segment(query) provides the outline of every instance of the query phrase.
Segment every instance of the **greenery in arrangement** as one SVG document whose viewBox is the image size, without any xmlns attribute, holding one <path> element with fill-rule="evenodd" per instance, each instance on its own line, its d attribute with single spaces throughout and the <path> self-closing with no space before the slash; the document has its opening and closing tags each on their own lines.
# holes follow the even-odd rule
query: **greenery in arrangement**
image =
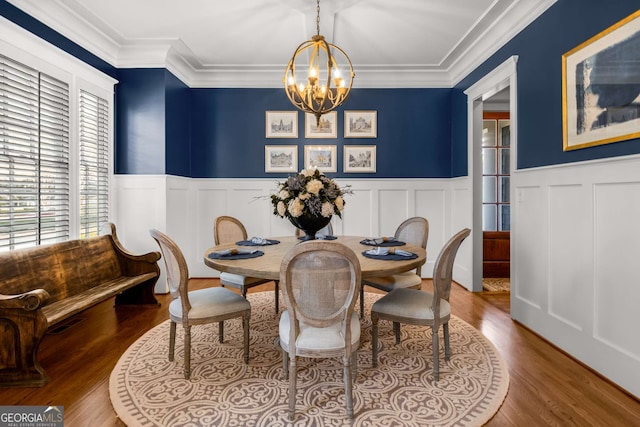
<svg viewBox="0 0 640 427">
<path fill-rule="evenodd" d="M 324 217 L 329 217 L 335 214 L 340 217 L 345 204 L 343 196 L 352 192 L 349 186 L 342 188 L 332 179 L 327 177 L 320 171 L 316 169 L 304 169 L 298 174 L 290 176 L 286 181 L 278 183 L 277 193 L 270 196 L 274 209 L 274 214 L 281 217 L 296 218 L 301 216 Z"/>
</svg>

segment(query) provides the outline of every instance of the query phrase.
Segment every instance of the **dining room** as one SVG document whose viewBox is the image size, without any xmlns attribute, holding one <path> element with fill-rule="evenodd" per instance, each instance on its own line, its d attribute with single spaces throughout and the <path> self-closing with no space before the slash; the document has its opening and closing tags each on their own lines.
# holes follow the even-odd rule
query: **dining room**
<svg viewBox="0 0 640 427">
<path fill-rule="evenodd" d="M 627 31 L 637 16 L 637 6 L 621 0 L 611 2 L 563 0 L 460 2 L 490 12 L 457 24 L 466 30 L 476 23 L 452 52 L 435 67 L 422 57 L 420 66 L 407 61 L 381 65 L 358 58 L 358 53 L 377 50 L 346 29 L 358 29 L 371 37 L 372 28 L 386 26 L 358 24 L 359 10 L 381 2 L 350 2 L 343 11 L 335 1 L 321 1 L 320 27 L 338 36 L 336 42 L 352 56 L 355 78 L 346 101 L 319 118 L 296 107 L 288 98 L 282 76 L 296 45 L 308 37 L 317 9 L 301 2 L 273 2 L 285 8 L 281 28 L 272 32 L 283 55 L 277 64 L 233 68 L 234 63 L 197 63 L 174 37 L 155 44 L 144 34 L 110 31 L 120 24 L 116 12 L 128 7 L 145 25 L 152 6 L 112 6 L 91 1 L 80 8 L 78 1 L 0 1 L 0 61 L 24 72 L 46 75 L 68 87 L 71 161 L 80 160 L 80 124 L 91 127 L 92 109 L 79 113 L 87 92 L 101 100 L 107 156 L 106 181 L 88 187 L 74 181 L 83 175 L 73 162 L 65 205 L 69 205 L 65 238 L 79 237 L 85 188 L 107 188 L 100 210 L 117 228 L 125 247 L 139 254 L 159 250 L 148 232 L 155 227 L 173 238 L 183 252 L 191 277 L 218 285 L 221 271 L 208 265 L 204 253 L 215 245 L 214 219 L 224 215 L 240 219 L 251 237 L 295 239 L 292 222 L 275 214 L 271 196 L 279 192 L 279 183 L 307 168 L 319 169 L 349 191 L 340 214 L 330 220 L 334 236 L 356 236 L 358 241 L 392 235 L 404 219 L 426 217 L 430 228 L 420 278 L 429 282 L 440 251 L 457 231 L 470 227 L 471 235 L 460 248 L 452 271 L 455 284 L 476 329 L 490 336 L 493 326 L 478 313 L 493 310 L 475 298 L 482 287 L 482 120 L 483 102 L 505 89 L 509 91 L 511 127 L 510 186 L 505 187 L 511 204 L 510 288 L 508 326 L 497 328 L 515 336 L 503 346 L 519 344 L 522 335 L 535 334 L 560 355 L 565 355 L 637 402 L 640 391 L 640 346 L 628 327 L 638 323 L 635 257 L 640 239 L 635 224 L 638 211 L 640 142 L 636 129 L 615 141 L 569 146 L 565 144 L 566 81 L 577 74 L 567 74 L 562 62 L 587 51 L 606 34 Z M 412 11 L 415 2 L 405 2 L 398 12 L 398 21 L 413 29 L 437 29 L 437 18 L 430 27 L 412 16 L 434 19 L 433 13 Z M 250 35 L 264 19 L 239 5 L 227 15 L 214 13 L 206 28 L 228 16 L 250 16 L 236 25 Z M 415 54 L 426 36 L 418 31 L 399 44 Z M 166 272 L 163 264 L 156 291 L 160 297 L 167 297 Z M 515 415 L 527 400 L 518 394 L 518 402 L 506 400 Z M 200 46 L 205 50 L 229 53 L 229 44 Z M 577 396 L 565 404 L 588 413 Z M 8 251 L 16 245 L 12 228 L 5 246 Z M 455 9 L 439 5 L 439 11 L 455 18 Z M 279 33 L 282 28 L 297 28 L 296 37 Z M 187 8 L 177 8 L 167 16 L 185 16 Z M 517 353 L 508 358 L 510 370 L 518 363 Z M 160 315 L 147 318 L 150 323 L 164 321 Z M 9 218 L 15 211 L 5 209 L 0 214 Z M 227 33 L 206 40 L 226 40 Z M 554 363 L 566 363 L 555 352 Z M 544 369 L 521 375 L 543 375 Z M 552 402 L 544 410 L 554 413 Z"/>
</svg>

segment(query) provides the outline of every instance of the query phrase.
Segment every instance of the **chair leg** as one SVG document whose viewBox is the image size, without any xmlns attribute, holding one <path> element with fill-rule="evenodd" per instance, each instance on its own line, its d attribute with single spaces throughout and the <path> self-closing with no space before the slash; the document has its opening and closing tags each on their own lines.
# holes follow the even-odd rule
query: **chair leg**
<svg viewBox="0 0 640 427">
<path fill-rule="evenodd" d="M 450 348 L 449 341 L 449 333 L 448 322 L 443 325 L 444 342 L 445 350 L 445 360 L 449 362 L 451 354 Z"/>
<path fill-rule="evenodd" d="M 249 351 L 250 329 L 250 316 L 252 315 L 248 311 L 243 317 L 243 325 L 244 337 L 243 341 L 244 351 L 244 364 L 248 366 L 249 360 Z"/>
<path fill-rule="evenodd" d="M 190 372 L 191 338 L 191 326 L 187 324 L 184 327 L 184 376 L 186 380 L 190 379 Z"/>
<path fill-rule="evenodd" d="M 275 280 L 274 282 L 275 286 L 275 311 L 277 315 L 279 311 L 279 280 Z"/>
<path fill-rule="evenodd" d="M 377 367 L 378 349 L 378 318 L 376 314 L 372 312 L 371 314 L 372 328 L 372 365 L 374 368 Z"/>
<path fill-rule="evenodd" d="M 296 384 L 297 375 L 296 358 L 295 356 L 290 357 L 289 366 L 289 416 L 288 414 L 289 421 L 294 421 L 295 412 Z"/>
<path fill-rule="evenodd" d="M 289 368 L 288 370 L 289 363 L 288 356 L 288 352 L 281 348 L 283 360 L 283 376 L 285 380 L 289 380 Z"/>
<path fill-rule="evenodd" d="M 170 321 L 170 334 L 169 357 L 169 361 L 173 361 L 174 359 L 175 344 L 176 330 L 176 323 L 172 321 Z"/>
<path fill-rule="evenodd" d="M 439 345 L 438 328 L 437 324 L 432 327 L 432 340 L 433 360 L 433 364 L 434 382 L 437 382 L 439 378 Z"/>
<path fill-rule="evenodd" d="M 356 350 L 352 352 L 351 359 L 352 372 L 353 376 L 353 381 L 357 380 L 358 370 L 357 355 L 358 351 Z"/>
<path fill-rule="evenodd" d="M 363 319 L 364 319 L 364 285 L 361 285 L 360 288 L 360 318 Z"/>
<path fill-rule="evenodd" d="M 399 345 L 401 341 L 400 336 L 400 323 L 398 322 L 393 322 L 393 328 L 395 336 L 396 341 L 396 345 Z"/>
<path fill-rule="evenodd" d="M 219 329 L 219 342 L 222 343 L 224 342 L 224 323 L 225 322 L 221 321 L 218 323 Z"/>
<path fill-rule="evenodd" d="M 351 419 L 353 419 L 353 410 L 352 387 L 351 362 L 351 357 L 346 354 L 343 357 L 344 370 L 344 374 L 345 394 L 346 406 L 347 416 Z"/>
</svg>

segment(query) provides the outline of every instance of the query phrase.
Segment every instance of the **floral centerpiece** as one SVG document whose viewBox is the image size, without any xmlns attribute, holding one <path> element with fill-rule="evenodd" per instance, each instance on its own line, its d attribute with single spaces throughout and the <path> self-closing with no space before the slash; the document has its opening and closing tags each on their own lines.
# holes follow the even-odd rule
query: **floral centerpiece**
<svg viewBox="0 0 640 427">
<path fill-rule="evenodd" d="M 343 196 L 352 193 L 349 187 L 341 188 L 333 179 L 329 178 L 317 169 L 304 169 L 298 174 L 289 176 L 286 181 L 278 183 L 277 194 L 270 195 L 275 215 L 288 218 L 295 226 L 303 230 L 312 239 L 316 231 L 327 225 L 334 214 L 341 218 L 345 203 Z"/>
</svg>

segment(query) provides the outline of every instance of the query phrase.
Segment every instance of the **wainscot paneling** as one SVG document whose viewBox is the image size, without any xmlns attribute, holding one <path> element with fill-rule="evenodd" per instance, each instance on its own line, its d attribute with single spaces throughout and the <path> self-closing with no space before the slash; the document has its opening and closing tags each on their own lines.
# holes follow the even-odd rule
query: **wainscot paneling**
<svg viewBox="0 0 640 427">
<path fill-rule="evenodd" d="M 640 342 L 635 328 L 640 324 L 640 312 L 636 309 L 640 297 L 638 257 L 640 253 L 640 156 L 515 171 L 511 177 L 515 192 L 512 251 L 511 313 L 512 317 L 635 395 L 640 397 Z"/>
<path fill-rule="evenodd" d="M 218 273 L 204 265 L 202 257 L 206 249 L 213 246 L 213 222 L 218 215 L 231 215 L 237 217 L 244 223 L 250 236 L 278 236 L 294 234 L 294 228 L 288 221 L 275 216 L 268 196 L 275 190 L 275 179 L 194 179 L 169 176 L 115 175 L 114 180 L 114 203 L 113 220 L 122 231 L 120 237 L 129 248 L 140 250 L 158 250 L 148 233 L 149 228 L 156 228 L 166 233 L 182 247 L 192 277 L 217 277 Z M 427 262 L 422 270 L 424 277 L 431 277 L 434 263 L 441 248 L 455 231 L 470 224 L 463 223 L 467 215 L 456 215 L 452 227 L 451 212 L 458 210 L 451 208 L 452 180 L 442 179 L 339 179 L 340 186 L 350 186 L 354 193 L 345 197 L 346 203 L 342 220 L 336 216 L 331 221 L 336 235 L 346 234 L 369 236 L 392 235 L 402 220 L 414 216 L 423 216 L 430 221 L 430 233 L 427 248 Z M 466 286 L 465 276 L 470 270 L 470 251 L 467 259 L 460 255 L 457 259 L 456 271 L 462 271 L 462 277 L 455 279 Z M 162 277 L 156 290 L 167 292 Z"/>
</svg>

